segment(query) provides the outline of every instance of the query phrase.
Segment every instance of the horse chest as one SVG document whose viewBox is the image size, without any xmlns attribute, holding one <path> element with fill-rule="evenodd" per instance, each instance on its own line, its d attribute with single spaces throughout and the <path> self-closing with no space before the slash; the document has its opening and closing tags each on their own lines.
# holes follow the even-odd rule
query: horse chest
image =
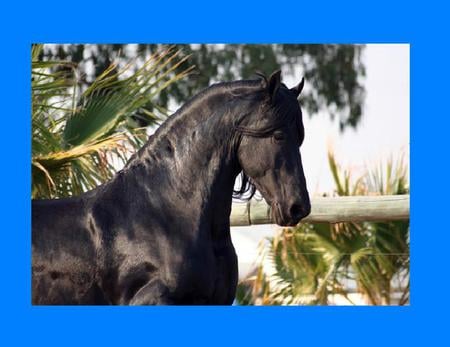
<svg viewBox="0 0 450 347">
<path fill-rule="evenodd" d="M 214 244 L 210 241 L 192 243 L 188 246 L 179 247 L 171 243 L 165 244 L 163 252 L 159 256 L 155 256 L 155 252 L 151 252 L 150 246 L 144 247 L 141 239 L 140 245 L 121 242 L 120 253 L 118 248 L 113 258 L 122 260 L 118 264 L 118 274 L 113 296 L 119 304 L 177 304 L 181 305 L 194 304 L 231 304 L 234 298 L 237 280 L 237 259 L 231 242 Z"/>
<path fill-rule="evenodd" d="M 231 304 L 234 300 L 238 278 L 238 268 L 237 257 L 233 246 L 231 240 L 226 246 L 222 246 L 215 249 L 215 287 L 214 300 L 220 304 Z"/>
<path fill-rule="evenodd" d="M 168 271 L 165 273 L 170 273 L 169 280 L 169 287 L 172 287 L 172 293 L 175 303 L 186 304 L 231 304 L 234 299 L 237 282 L 237 258 L 233 247 L 231 243 L 214 247 L 210 245 L 201 251 L 189 253 L 183 256 L 183 262 L 174 267 L 173 272 Z"/>
</svg>

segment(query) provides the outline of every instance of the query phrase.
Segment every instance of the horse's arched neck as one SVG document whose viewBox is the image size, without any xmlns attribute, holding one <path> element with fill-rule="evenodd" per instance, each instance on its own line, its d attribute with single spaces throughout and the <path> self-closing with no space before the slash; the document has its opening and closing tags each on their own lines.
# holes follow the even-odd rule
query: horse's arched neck
<svg viewBox="0 0 450 347">
<path fill-rule="evenodd" d="M 127 170 L 136 172 L 141 181 L 136 184 L 146 184 L 145 190 L 150 191 L 157 196 L 155 200 L 163 203 L 168 210 L 163 213 L 170 213 L 170 208 L 178 213 L 180 208 L 184 209 L 183 214 L 187 219 L 202 223 L 212 224 L 217 231 L 229 228 L 229 215 L 231 211 L 232 196 L 235 179 L 240 170 L 236 154 L 236 137 L 233 124 L 238 113 L 246 109 L 232 110 L 233 106 L 223 100 L 220 105 L 226 105 L 212 110 L 208 108 L 198 108 L 194 114 L 175 115 L 159 128 L 153 137 L 139 152 L 128 166 Z"/>
</svg>

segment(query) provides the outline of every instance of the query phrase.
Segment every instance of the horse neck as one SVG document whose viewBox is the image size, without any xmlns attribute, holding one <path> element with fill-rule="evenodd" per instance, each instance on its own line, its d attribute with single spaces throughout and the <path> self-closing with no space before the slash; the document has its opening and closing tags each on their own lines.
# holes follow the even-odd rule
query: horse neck
<svg viewBox="0 0 450 347">
<path fill-rule="evenodd" d="M 160 206 L 166 206 L 165 215 L 173 213 L 173 218 L 186 217 L 186 220 L 193 221 L 198 228 L 200 224 L 212 225 L 218 231 L 229 228 L 229 215 L 231 211 L 232 194 L 235 179 L 240 169 L 235 153 L 236 139 L 233 127 L 235 112 L 242 112 L 242 106 L 239 110 L 234 110 L 227 107 L 221 107 L 209 112 L 209 108 L 200 108 L 193 110 L 188 114 L 172 116 L 155 134 L 148 144 L 143 147 L 129 167 L 127 175 L 130 176 L 139 171 L 140 182 L 146 182 L 145 190 L 149 190 Z"/>
</svg>

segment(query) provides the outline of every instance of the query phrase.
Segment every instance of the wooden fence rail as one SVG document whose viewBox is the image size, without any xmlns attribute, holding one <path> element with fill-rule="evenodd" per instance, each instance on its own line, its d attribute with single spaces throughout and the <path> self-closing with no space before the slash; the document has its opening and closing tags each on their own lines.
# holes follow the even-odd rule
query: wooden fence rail
<svg viewBox="0 0 450 347">
<path fill-rule="evenodd" d="M 341 222 L 382 221 L 409 220 L 409 213 L 410 195 L 387 195 L 385 196 L 356 196 L 313 198 L 311 202 L 312 209 L 311 214 L 302 221 L 305 222 L 328 222 L 332 223 Z M 270 208 L 264 200 L 252 200 L 247 203 L 233 203 L 232 210 L 230 218 L 231 226 L 245 226 L 259 224 L 269 224 L 274 223 L 270 216 Z"/>
</svg>

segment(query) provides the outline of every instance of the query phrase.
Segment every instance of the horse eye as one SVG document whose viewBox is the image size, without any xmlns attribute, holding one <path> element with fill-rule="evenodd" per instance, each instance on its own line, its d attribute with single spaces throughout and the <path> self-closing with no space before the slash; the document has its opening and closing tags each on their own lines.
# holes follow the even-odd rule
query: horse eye
<svg viewBox="0 0 450 347">
<path fill-rule="evenodd" d="M 285 139 L 283 138 L 285 138 L 283 133 L 281 132 L 275 132 L 273 135 L 273 136 L 276 141 L 281 141 Z"/>
</svg>

